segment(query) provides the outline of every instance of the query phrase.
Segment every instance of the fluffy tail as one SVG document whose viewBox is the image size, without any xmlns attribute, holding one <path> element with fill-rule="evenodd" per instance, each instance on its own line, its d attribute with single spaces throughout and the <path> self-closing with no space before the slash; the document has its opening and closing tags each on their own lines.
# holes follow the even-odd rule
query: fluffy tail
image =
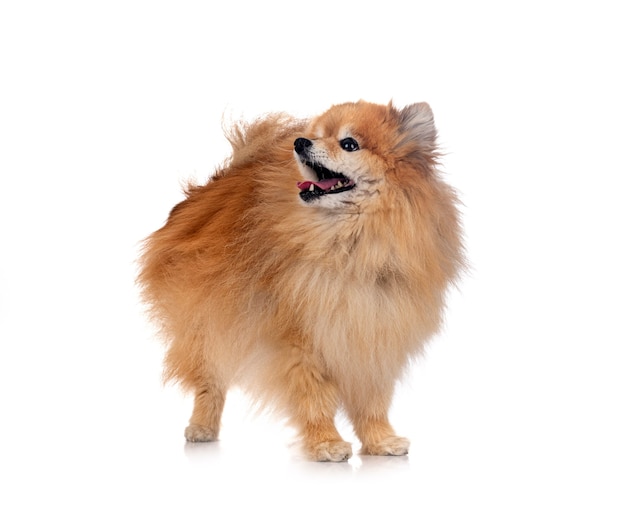
<svg viewBox="0 0 626 511">
<path fill-rule="evenodd" d="M 251 122 L 240 121 L 235 123 L 230 127 L 224 129 L 226 137 L 232 146 L 233 152 L 228 164 L 235 167 L 242 166 L 261 159 L 275 156 L 275 146 L 286 137 L 296 132 L 304 129 L 307 121 L 296 119 L 284 113 L 278 113 L 259 118 Z"/>
</svg>

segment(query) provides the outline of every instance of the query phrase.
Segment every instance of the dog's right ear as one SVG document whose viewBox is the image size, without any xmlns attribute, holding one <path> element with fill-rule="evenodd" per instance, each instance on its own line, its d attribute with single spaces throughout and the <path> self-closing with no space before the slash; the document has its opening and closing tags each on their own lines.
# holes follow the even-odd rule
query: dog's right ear
<svg viewBox="0 0 626 511">
<path fill-rule="evenodd" d="M 422 146 L 433 147 L 436 141 L 437 133 L 431 108 L 426 101 L 409 105 L 399 111 L 400 129 L 403 135 L 403 140 L 406 142 L 412 141 L 417 143 Z"/>
</svg>

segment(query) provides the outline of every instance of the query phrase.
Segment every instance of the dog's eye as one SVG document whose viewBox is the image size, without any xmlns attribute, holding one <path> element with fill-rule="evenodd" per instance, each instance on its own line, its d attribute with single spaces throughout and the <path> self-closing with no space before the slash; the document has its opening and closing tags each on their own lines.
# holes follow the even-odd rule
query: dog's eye
<svg viewBox="0 0 626 511">
<path fill-rule="evenodd" d="M 350 152 L 355 151 L 359 149 L 359 147 L 358 142 L 353 138 L 350 137 L 340 140 L 340 146 L 346 151 Z"/>
</svg>

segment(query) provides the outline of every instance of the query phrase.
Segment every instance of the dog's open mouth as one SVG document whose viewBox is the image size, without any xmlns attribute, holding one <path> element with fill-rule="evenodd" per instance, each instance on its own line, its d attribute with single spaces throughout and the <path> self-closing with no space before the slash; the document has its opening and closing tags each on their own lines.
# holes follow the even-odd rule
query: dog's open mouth
<svg viewBox="0 0 626 511">
<path fill-rule="evenodd" d="M 303 163 L 313 170 L 320 181 L 306 181 L 298 182 L 297 185 L 300 190 L 300 197 L 305 201 L 309 201 L 328 194 L 342 193 L 355 187 L 355 182 L 342 174 L 333 171 L 316 163 L 308 161 L 303 161 Z"/>
</svg>

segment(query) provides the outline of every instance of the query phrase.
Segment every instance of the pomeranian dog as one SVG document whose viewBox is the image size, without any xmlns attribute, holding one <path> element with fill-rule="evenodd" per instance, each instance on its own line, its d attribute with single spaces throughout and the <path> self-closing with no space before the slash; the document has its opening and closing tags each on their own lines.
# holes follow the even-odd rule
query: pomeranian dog
<svg viewBox="0 0 626 511">
<path fill-rule="evenodd" d="M 299 434 L 308 457 L 320 461 L 346 461 L 352 454 L 351 444 L 343 440 L 335 426 L 335 415 L 341 407 L 351 422 L 365 455 L 406 455 L 410 441 L 397 435 L 387 419 L 395 385 L 410 361 L 441 325 L 446 293 L 464 265 L 456 192 L 442 181 L 437 169 L 436 131 L 430 106 L 420 102 L 403 108 L 360 102 L 336 105 L 310 121 L 297 120 L 283 114 L 270 115 L 249 124 L 237 124 L 228 135 L 234 153 L 205 185 L 189 185 L 185 199 L 173 208 L 165 225 L 146 239 L 138 279 L 145 300 L 166 341 L 165 376 L 195 395 L 194 408 L 184 437 L 192 443 L 217 440 L 227 390 L 236 384 L 258 402 L 284 414 Z"/>
</svg>

